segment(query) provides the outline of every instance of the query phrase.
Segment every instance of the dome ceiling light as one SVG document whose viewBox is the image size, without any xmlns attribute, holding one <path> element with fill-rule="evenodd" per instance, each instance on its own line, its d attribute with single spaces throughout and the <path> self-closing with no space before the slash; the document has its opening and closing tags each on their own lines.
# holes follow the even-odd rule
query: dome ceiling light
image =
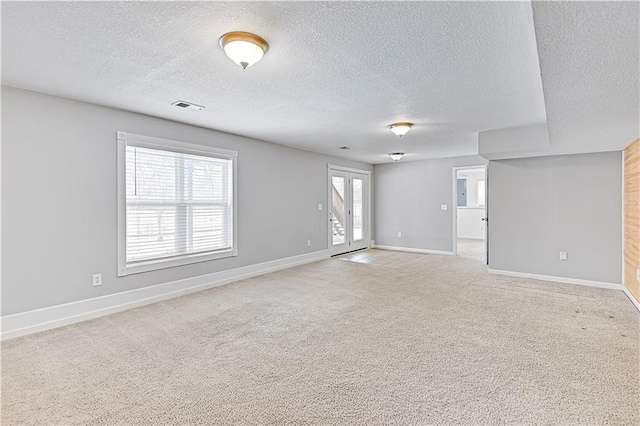
<svg viewBox="0 0 640 426">
<path fill-rule="evenodd" d="M 413 125 L 413 123 L 407 122 L 400 122 L 389 125 L 388 127 L 394 134 L 400 137 L 401 137 L 408 133 L 411 129 Z"/>
<path fill-rule="evenodd" d="M 246 32 L 230 32 L 220 36 L 219 43 L 228 57 L 244 69 L 260 61 L 269 48 L 268 44 L 261 36 Z"/>
<path fill-rule="evenodd" d="M 404 155 L 404 153 L 402 152 L 396 152 L 394 153 L 390 153 L 388 154 L 391 159 L 396 162 L 400 160 Z"/>
</svg>

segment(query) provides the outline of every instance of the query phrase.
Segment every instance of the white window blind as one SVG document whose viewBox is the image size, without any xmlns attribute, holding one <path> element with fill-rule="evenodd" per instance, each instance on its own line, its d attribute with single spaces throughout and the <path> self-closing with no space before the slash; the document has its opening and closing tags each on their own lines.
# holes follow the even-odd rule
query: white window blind
<svg viewBox="0 0 640 426">
<path fill-rule="evenodd" d="M 124 138 L 124 215 L 124 242 L 120 256 L 119 274 L 122 275 L 235 255 L 235 186 L 234 181 L 235 155 L 223 155 L 220 150 L 140 136 L 135 137 L 120 133 Z"/>
</svg>

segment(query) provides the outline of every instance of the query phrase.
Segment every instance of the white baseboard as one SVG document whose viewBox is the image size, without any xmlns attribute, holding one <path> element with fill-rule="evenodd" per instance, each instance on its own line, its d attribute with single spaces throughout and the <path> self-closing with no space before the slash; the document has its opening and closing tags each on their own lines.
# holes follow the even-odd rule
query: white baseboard
<svg viewBox="0 0 640 426">
<path fill-rule="evenodd" d="M 603 282 L 561 277 L 535 274 L 492 269 L 488 269 L 488 272 L 493 274 L 509 276 L 555 282 L 602 288 L 617 290 L 622 290 L 625 288 L 620 284 Z"/>
<path fill-rule="evenodd" d="M 99 317 L 137 307 L 177 297 L 230 283 L 236 281 L 304 264 L 330 258 L 328 249 L 310 253 L 238 268 L 132 290 L 50 307 L 9 315 L 2 317 L 0 323 L 1 332 L 0 339 L 4 340 L 51 329 Z"/>
<path fill-rule="evenodd" d="M 640 310 L 640 302 L 637 300 L 635 298 L 629 290 L 628 290 L 625 285 L 623 288 L 623 291 L 634 305 L 638 310 L 639 312 Z"/>
<path fill-rule="evenodd" d="M 444 251 L 431 250 L 425 249 L 421 249 L 402 247 L 382 245 L 374 245 L 373 248 L 384 250 L 395 251 L 414 253 L 427 254 L 450 255 L 454 255 L 454 252 Z"/>
<path fill-rule="evenodd" d="M 638 310 L 640 312 L 640 302 L 636 300 L 626 287 L 621 284 L 603 282 L 586 280 L 561 277 L 543 275 L 517 272 L 501 270 L 488 269 L 489 273 L 500 275 L 510 276 L 555 282 L 602 288 L 623 291 Z"/>
</svg>

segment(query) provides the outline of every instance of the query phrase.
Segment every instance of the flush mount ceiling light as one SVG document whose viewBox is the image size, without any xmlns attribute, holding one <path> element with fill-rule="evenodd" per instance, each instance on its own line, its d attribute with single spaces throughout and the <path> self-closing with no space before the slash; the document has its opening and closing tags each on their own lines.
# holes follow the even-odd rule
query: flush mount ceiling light
<svg viewBox="0 0 640 426">
<path fill-rule="evenodd" d="M 389 156 L 392 160 L 397 162 L 398 161 L 404 156 L 404 153 L 400 152 L 396 152 L 394 153 L 390 153 L 388 154 Z"/>
<path fill-rule="evenodd" d="M 244 69 L 260 61 L 269 48 L 268 44 L 261 36 L 246 32 L 230 32 L 220 36 L 219 43 L 225 52 L 227 56 Z"/>
<path fill-rule="evenodd" d="M 413 123 L 407 122 L 400 122 L 389 125 L 388 127 L 394 134 L 400 137 L 401 137 L 408 133 L 411 129 L 413 125 Z"/>
</svg>

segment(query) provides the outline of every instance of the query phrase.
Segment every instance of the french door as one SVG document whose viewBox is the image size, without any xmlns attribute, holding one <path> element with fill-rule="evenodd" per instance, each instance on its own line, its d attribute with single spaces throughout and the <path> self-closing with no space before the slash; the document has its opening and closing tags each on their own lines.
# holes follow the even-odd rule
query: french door
<svg viewBox="0 0 640 426">
<path fill-rule="evenodd" d="M 369 211 L 370 207 L 369 194 L 369 173 L 360 173 L 343 169 L 335 169 L 329 168 L 329 248 L 331 256 L 369 247 Z"/>
</svg>

